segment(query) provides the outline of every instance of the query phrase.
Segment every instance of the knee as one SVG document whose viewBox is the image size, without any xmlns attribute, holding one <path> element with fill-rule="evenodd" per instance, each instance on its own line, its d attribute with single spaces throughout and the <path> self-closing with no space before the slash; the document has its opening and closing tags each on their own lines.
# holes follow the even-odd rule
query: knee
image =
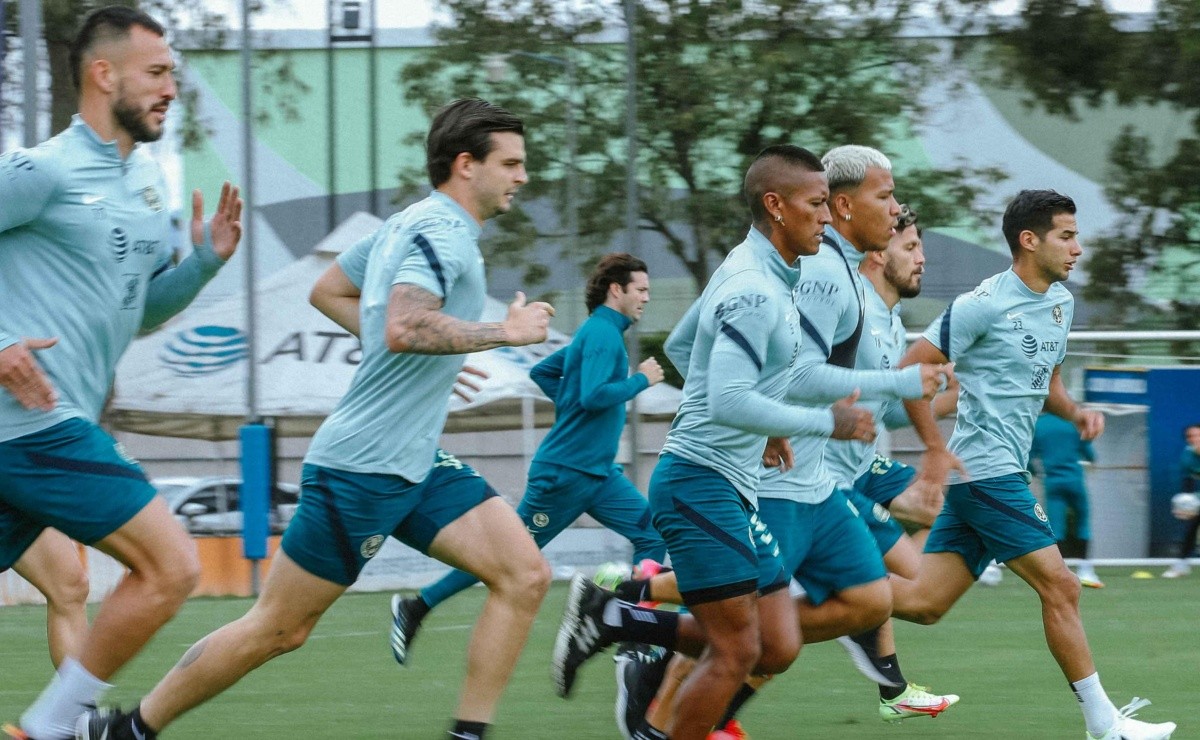
<svg viewBox="0 0 1200 740">
<path fill-rule="evenodd" d="M 57 610 L 68 610 L 81 609 L 85 607 L 90 591 L 90 582 L 86 571 L 81 567 L 58 574 L 43 594 L 50 609 Z"/>
<path fill-rule="evenodd" d="M 1064 566 L 1051 577 L 1047 579 L 1045 584 L 1038 590 L 1042 600 L 1047 606 L 1056 607 L 1074 608 L 1078 605 L 1082 589 L 1078 578 Z"/>
<path fill-rule="evenodd" d="M 492 582 L 487 584 L 493 591 L 503 596 L 511 597 L 515 602 L 525 605 L 530 605 L 535 611 L 550 588 L 552 577 L 551 567 L 539 551 L 535 550 L 527 556 L 511 564 Z"/>
<path fill-rule="evenodd" d="M 176 607 L 184 602 L 196 588 L 200 579 L 200 564 L 194 543 L 190 541 L 170 556 L 170 561 L 166 563 L 156 563 L 154 568 L 146 574 L 147 580 L 151 583 L 156 595 L 162 602 Z"/>
<path fill-rule="evenodd" d="M 901 617 L 908 621 L 927 626 L 937 624 L 945 615 L 948 611 L 949 605 L 923 601 Z"/>
<path fill-rule="evenodd" d="M 764 647 L 756 630 L 745 630 L 735 635 L 728 635 L 709 644 L 708 658 L 714 669 L 741 679 L 755 670 L 763 672 L 776 672 L 762 665 Z M 772 656 L 772 660 L 777 660 L 779 656 Z"/>
<path fill-rule="evenodd" d="M 802 641 L 798 631 L 785 636 L 780 636 L 764 643 L 758 660 L 754 666 L 753 672 L 757 674 L 777 674 L 785 672 L 796 660 L 802 648 Z"/>
<path fill-rule="evenodd" d="M 860 617 L 861 631 L 866 631 L 878 627 L 886 622 L 891 617 L 893 605 L 890 592 L 879 596 L 863 606 L 859 613 Z M 939 620 L 941 615 L 938 615 Z"/>
</svg>

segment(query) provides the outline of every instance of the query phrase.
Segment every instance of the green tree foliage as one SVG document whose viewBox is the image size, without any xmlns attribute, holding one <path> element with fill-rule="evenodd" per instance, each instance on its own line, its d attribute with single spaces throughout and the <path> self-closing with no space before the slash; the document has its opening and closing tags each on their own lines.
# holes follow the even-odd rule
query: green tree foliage
<svg viewBox="0 0 1200 740">
<path fill-rule="evenodd" d="M 1027 90 L 1029 103 L 1071 117 L 1085 107 L 1110 102 L 1157 105 L 1156 114 L 1176 116 L 1184 133 L 1171 152 L 1130 128 L 1124 129 L 1109 151 L 1106 195 L 1123 216 L 1117 229 L 1089 242 L 1087 298 L 1108 304 L 1114 322 L 1148 328 L 1200 328 L 1200 133 L 1200 4 L 1194 0 L 1158 0 L 1149 20 L 1113 15 L 1097 0 L 1030 0 L 1015 25 L 997 28 L 992 55 L 1003 75 Z"/>
<path fill-rule="evenodd" d="M 836 144 L 857 143 L 882 147 L 922 114 L 914 93 L 933 70 L 929 44 L 896 36 L 911 7 L 907 0 L 756 1 L 657 0 L 637 3 L 636 18 L 640 230 L 659 235 L 701 288 L 726 252 L 743 239 L 749 216 L 740 193 L 742 176 L 751 158 L 765 146 L 784 142 L 803 145 L 819 153 Z M 503 218 L 488 251 L 490 260 L 527 266 L 527 280 L 544 278 L 546 267 L 529 264 L 527 248 L 540 238 L 565 245 L 563 259 L 576 263 L 589 261 L 624 224 L 625 140 L 625 21 L 620 0 L 569 4 L 556 0 L 443 0 L 449 22 L 437 30 L 438 43 L 402 70 L 399 81 L 407 98 L 418 102 L 430 113 L 453 97 L 480 95 L 525 117 L 531 181 L 520 201 L 537 206 L 551 201 L 558 219 L 537 219 L 537 224 L 558 223 L 554 232 L 539 231 L 527 212 Z M 996 172 L 908 170 L 897 172 L 902 195 L 943 224 L 975 225 L 971 207 L 980 187 L 999 178 Z M 567 233 L 567 107 L 573 105 L 577 126 L 579 249 L 572 254 Z M 401 172 L 402 189 L 420 184 L 423 172 Z"/>
</svg>

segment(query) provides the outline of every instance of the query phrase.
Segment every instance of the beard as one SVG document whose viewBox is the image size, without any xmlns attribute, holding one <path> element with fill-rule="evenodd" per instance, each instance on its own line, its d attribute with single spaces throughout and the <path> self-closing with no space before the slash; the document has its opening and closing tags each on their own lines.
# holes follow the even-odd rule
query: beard
<svg viewBox="0 0 1200 740">
<path fill-rule="evenodd" d="M 120 92 L 112 110 L 119 125 L 128 132 L 135 142 L 151 142 L 159 140 L 163 133 L 163 127 L 153 130 L 145 119 L 150 110 L 142 110 L 128 101 Z"/>
<path fill-rule="evenodd" d="M 921 291 L 921 276 L 917 274 L 910 275 L 906 281 L 894 267 L 890 260 L 885 263 L 883 275 L 886 281 L 896 288 L 898 295 L 902 298 L 913 298 L 918 296 Z"/>
</svg>

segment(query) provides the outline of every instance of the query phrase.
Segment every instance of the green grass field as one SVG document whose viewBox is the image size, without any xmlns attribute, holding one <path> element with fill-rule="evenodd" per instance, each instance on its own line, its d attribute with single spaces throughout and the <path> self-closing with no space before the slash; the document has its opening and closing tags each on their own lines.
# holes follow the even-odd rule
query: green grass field
<svg viewBox="0 0 1200 740">
<path fill-rule="evenodd" d="M 919 718 L 894 727 L 877 719 L 875 688 L 854 672 L 841 649 L 832 643 L 806 647 L 792 669 L 769 686 L 744 710 L 743 721 L 756 740 L 791 738 L 1083 738 L 1081 713 L 1044 645 L 1036 597 L 1008 572 L 1001 586 L 974 588 L 939 626 L 898 625 L 899 654 L 908 679 L 963 696 L 959 705 L 937 719 Z M 325 617 L 304 649 L 269 663 L 216 700 L 185 717 L 165 734 L 170 738 L 229 737 L 280 740 L 315 737 L 364 738 L 440 738 L 456 703 L 468 633 L 485 593 L 476 587 L 443 605 L 427 619 L 413 649 L 410 668 L 397 667 L 387 646 L 388 594 L 345 596 Z M 1176 581 L 1131 579 L 1129 569 L 1101 569 L 1109 588 L 1083 594 L 1084 619 L 1105 686 L 1119 707 L 1136 694 L 1155 701 L 1139 715 L 1150 721 L 1174 720 L 1182 726 L 1176 737 L 1200 736 L 1190 714 L 1197 705 L 1195 683 L 1200 660 L 1196 613 L 1200 604 L 1200 576 Z M 549 676 L 549 658 L 566 587 L 559 583 L 547 599 L 500 710 L 494 738 L 618 738 L 613 718 L 614 681 L 609 656 L 599 656 L 583 670 L 572 701 L 555 697 Z M 39 607 L 0 608 L 0 719 L 14 719 L 44 685 L 50 673 L 43 631 L 45 611 Z M 109 700 L 128 705 L 152 686 L 194 640 L 246 611 L 245 599 L 194 599 L 121 676 Z"/>
</svg>

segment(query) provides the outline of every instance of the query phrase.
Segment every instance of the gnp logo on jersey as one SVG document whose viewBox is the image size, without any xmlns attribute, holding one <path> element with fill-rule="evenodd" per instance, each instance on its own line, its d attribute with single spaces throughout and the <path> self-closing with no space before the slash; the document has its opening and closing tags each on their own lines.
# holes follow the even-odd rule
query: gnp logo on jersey
<svg viewBox="0 0 1200 740">
<path fill-rule="evenodd" d="M 1050 367 L 1046 365 L 1036 365 L 1034 367 L 1031 379 L 1031 389 L 1038 390 L 1044 390 L 1048 388 L 1048 383 L 1050 376 Z"/>
<path fill-rule="evenodd" d="M 365 539 L 360 546 L 360 552 L 363 557 L 369 559 L 375 556 L 381 548 L 385 540 L 383 535 L 376 534 Z"/>
<path fill-rule="evenodd" d="M 1027 358 L 1031 359 L 1037 355 L 1039 344 L 1035 337 L 1029 334 L 1023 336 L 1021 343 L 1021 349 L 1023 353 Z"/>
<path fill-rule="evenodd" d="M 118 263 L 123 262 L 127 256 L 129 251 L 129 240 L 126 231 L 120 227 L 114 227 L 110 232 L 108 241 L 111 248 Z"/>
<path fill-rule="evenodd" d="M 151 210 L 156 213 L 162 211 L 164 207 L 161 197 L 154 186 L 148 186 L 140 191 L 144 201 Z"/>
<path fill-rule="evenodd" d="M 248 354 L 247 336 L 239 329 L 220 326 L 199 326 L 181 330 L 164 345 L 158 354 L 162 363 L 176 374 L 185 377 L 195 377 L 215 373 L 233 365 L 246 358 Z"/>
</svg>

